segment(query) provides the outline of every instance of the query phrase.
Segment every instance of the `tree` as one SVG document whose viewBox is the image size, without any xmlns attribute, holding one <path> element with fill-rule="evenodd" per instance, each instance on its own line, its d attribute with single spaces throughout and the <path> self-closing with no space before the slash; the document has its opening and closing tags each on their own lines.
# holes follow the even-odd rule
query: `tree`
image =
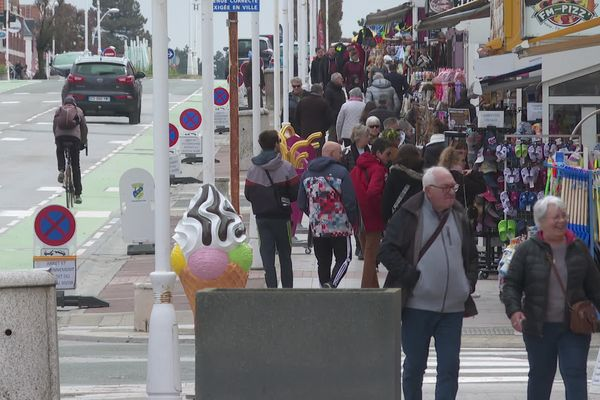
<svg viewBox="0 0 600 400">
<path fill-rule="evenodd" d="M 179 63 L 176 68 L 178 73 L 182 75 L 183 75 L 187 74 L 188 56 L 188 48 L 190 48 L 186 45 L 183 49 L 175 48 L 174 53 L 175 51 L 175 59 L 179 59 Z"/>
<path fill-rule="evenodd" d="M 55 9 L 55 25 L 61 29 L 56 29 L 54 36 L 56 44 L 56 54 L 68 51 L 80 51 L 84 50 L 84 37 L 83 26 L 84 14 L 83 10 L 79 10 L 72 5 L 65 3 L 65 0 L 59 0 Z"/>
<path fill-rule="evenodd" d="M 341 24 L 340 23 L 343 16 L 343 0 L 329 0 L 329 18 L 328 22 L 329 26 L 329 35 L 330 43 L 339 42 L 342 36 Z M 321 6 L 324 11 L 325 9 L 325 0 L 321 0 Z"/>
<path fill-rule="evenodd" d="M 118 8 L 120 12 L 108 15 L 101 21 L 102 37 L 102 47 L 114 46 L 117 50 L 117 54 L 124 52 L 124 41 L 131 40 L 137 37 L 141 38 L 151 39 L 150 33 L 143 28 L 147 20 L 141 13 L 140 8 L 140 3 L 136 0 L 102 0 L 101 5 L 101 17 L 109 8 Z M 97 0 L 92 2 L 96 6 Z"/>
<path fill-rule="evenodd" d="M 54 18 L 52 9 L 49 4 L 49 0 L 35 0 L 34 4 L 39 10 L 40 19 L 36 22 L 35 26 L 36 44 L 36 50 L 38 54 L 38 70 L 34 76 L 34 79 L 47 79 L 46 70 L 46 62 L 45 53 L 51 49 L 53 35 L 54 33 Z"/>
</svg>

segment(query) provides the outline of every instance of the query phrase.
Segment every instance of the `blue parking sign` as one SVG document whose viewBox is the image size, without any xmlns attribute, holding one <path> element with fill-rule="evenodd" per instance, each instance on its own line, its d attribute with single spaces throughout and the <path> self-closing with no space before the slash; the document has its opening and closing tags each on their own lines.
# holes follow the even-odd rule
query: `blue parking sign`
<svg viewBox="0 0 600 400">
<path fill-rule="evenodd" d="M 260 12 L 260 0 L 214 0 L 213 5 L 213 12 Z"/>
</svg>

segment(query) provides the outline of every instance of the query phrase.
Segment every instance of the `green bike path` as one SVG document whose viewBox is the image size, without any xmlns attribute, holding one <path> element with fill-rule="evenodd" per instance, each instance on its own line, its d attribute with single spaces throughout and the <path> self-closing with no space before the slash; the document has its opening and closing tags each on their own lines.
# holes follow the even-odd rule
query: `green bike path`
<svg viewBox="0 0 600 400">
<path fill-rule="evenodd" d="M 41 82 L 42 81 L 26 80 L 14 80 L 8 81 L 4 80 L 0 80 L 0 93 L 6 92 L 15 89 L 34 84 Z"/>
<path fill-rule="evenodd" d="M 119 191 L 107 191 L 108 188 L 118 188 L 120 178 L 124 172 L 131 168 L 143 168 L 153 174 L 154 168 L 154 153 L 153 130 L 148 128 L 129 144 L 109 158 L 82 178 L 83 192 L 83 203 L 74 207 L 71 211 L 76 217 L 76 244 L 78 249 L 90 239 L 96 231 L 106 225 L 112 218 L 120 217 Z M 35 213 L 28 217 L 22 219 L 19 223 L 0 235 L 0 271 L 25 270 L 32 268 L 34 252 L 34 220 L 41 207 L 38 207 Z M 184 109 L 192 107 L 201 110 L 202 103 L 201 94 L 193 94 L 188 99 L 170 110 L 169 119 L 172 123 L 179 125 L 179 115 Z M 49 204 L 65 205 L 64 193 L 49 202 Z M 77 212 L 83 212 L 84 216 L 77 216 Z"/>
</svg>

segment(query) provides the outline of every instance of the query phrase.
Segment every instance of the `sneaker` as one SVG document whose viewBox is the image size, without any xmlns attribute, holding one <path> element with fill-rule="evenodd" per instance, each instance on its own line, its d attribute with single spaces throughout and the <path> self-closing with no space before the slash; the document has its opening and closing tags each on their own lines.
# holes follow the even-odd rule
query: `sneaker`
<svg viewBox="0 0 600 400">
<path fill-rule="evenodd" d="M 57 178 L 58 182 L 62 184 L 64 181 L 64 171 L 60 170 Z"/>
<path fill-rule="evenodd" d="M 83 203 L 82 202 L 81 196 L 79 195 L 75 195 L 74 202 L 74 203 L 79 204 Z"/>
<path fill-rule="evenodd" d="M 333 288 L 332 284 L 328 282 L 326 284 L 325 282 L 322 286 L 322 288 L 326 288 L 330 289 Z"/>
</svg>

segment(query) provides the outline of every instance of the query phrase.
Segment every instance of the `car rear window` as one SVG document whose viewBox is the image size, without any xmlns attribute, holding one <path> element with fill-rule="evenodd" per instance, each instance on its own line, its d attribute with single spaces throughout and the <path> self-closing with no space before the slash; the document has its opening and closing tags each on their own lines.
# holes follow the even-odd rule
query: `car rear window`
<svg viewBox="0 0 600 400">
<path fill-rule="evenodd" d="M 57 55 L 56 55 L 52 64 L 58 66 L 62 66 L 66 65 L 70 66 L 74 63 L 76 59 L 82 55 L 82 53 L 65 53 Z"/>
<path fill-rule="evenodd" d="M 102 63 L 82 63 L 75 66 L 74 72 L 83 75 L 126 75 L 126 66 L 118 64 Z"/>
</svg>

